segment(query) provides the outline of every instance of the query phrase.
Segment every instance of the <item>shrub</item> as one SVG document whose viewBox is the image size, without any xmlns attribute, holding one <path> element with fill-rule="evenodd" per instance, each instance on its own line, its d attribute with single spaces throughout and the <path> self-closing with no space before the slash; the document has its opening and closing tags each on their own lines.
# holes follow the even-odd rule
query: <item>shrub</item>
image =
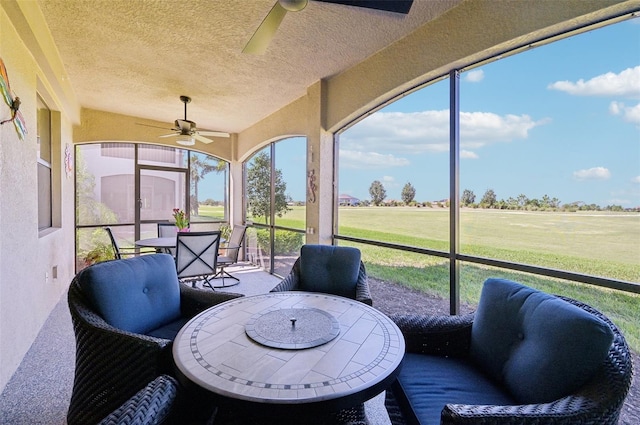
<svg viewBox="0 0 640 425">
<path fill-rule="evenodd" d="M 223 223 L 225 224 L 220 225 L 218 230 L 221 232 L 221 238 L 222 238 L 228 241 L 230 237 L 231 232 L 231 228 L 229 224 L 227 223 Z"/>
<path fill-rule="evenodd" d="M 293 254 L 298 252 L 304 242 L 304 234 L 288 231 L 275 229 L 275 252 L 279 254 Z M 268 229 L 258 229 L 256 232 L 258 246 L 264 250 L 268 254 L 270 254 L 270 233 Z"/>
</svg>

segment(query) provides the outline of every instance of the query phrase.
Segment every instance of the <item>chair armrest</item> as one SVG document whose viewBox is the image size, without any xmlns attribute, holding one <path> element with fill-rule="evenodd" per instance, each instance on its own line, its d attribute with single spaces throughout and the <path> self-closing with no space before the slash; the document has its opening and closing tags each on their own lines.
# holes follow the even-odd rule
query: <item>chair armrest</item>
<svg viewBox="0 0 640 425">
<path fill-rule="evenodd" d="M 468 354 L 471 341 L 471 330 L 474 314 L 454 316 L 414 315 L 400 315 L 396 314 L 390 316 L 400 329 L 405 339 L 406 352 L 445 356 L 463 357 Z"/>
<path fill-rule="evenodd" d="M 586 423 L 616 425 L 618 421 L 618 415 L 609 410 L 602 408 L 611 394 L 598 394 L 601 390 L 599 385 L 595 385 L 590 388 L 549 403 L 522 405 L 480 405 L 446 404 L 441 414 L 441 425 L 466 425 L 479 424 L 508 425 L 512 424 L 533 425 L 545 424 L 554 425 L 568 425 Z"/>
<path fill-rule="evenodd" d="M 219 251 L 224 251 L 226 252 L 230 250 L 237 250 L 241 248 L 241 245 L 232 244 L 228 243 L 226 243 L 224 244 L 219 246 Z"/>
<path fill-rule="evenodd" d="M 278 285 L 273 288 L 270 292 L 274 292 L 293 291 L 298 289 L 300 281 L 299 277 L 300 273 L 300 257 L 295 262 L 290 272 Z"/>
<path fill-rule="evenodd" d="M 357 300 L 371 306 L 373 305 L 372 297 L 371 297 L 366 270 L 364 263 L 360 261 L 360 265 L 358 279 L 356 286 L 356 300 Z"/>
<path fill-rule="evenodd" d="M 171 412 L 178 394 L 177 380 L 167 375 L 162 375 L 153 380 L 145 387 L 124 403 L 116 410 L 101 421 L 98 425 L 120 425 L 134 420 L 136 424 L 145 425 L 154 425 L 164 423 Z"/>
<path fill-rule="evenodd" d="M 224 292 L 217 292 L 190 287 L 187 285 L 180 283 L 181 303 L 181 308 L 182 316 L 190 318 L 212 306 L 234 299 L 245 296 L 243 294 Z"/>
</svg>

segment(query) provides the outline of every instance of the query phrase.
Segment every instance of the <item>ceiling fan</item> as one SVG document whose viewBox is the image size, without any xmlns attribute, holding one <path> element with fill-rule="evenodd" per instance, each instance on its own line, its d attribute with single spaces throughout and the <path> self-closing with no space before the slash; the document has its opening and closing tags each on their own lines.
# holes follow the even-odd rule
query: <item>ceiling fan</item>
<svg viewBox="0 0 640 425">
<path fill-rule="evenodd" d="M 263 54 L 266 50 L 270 42 L 287 12 L 296 12 L 302 10 L 307 6 L 308 0 L 277 0 L 272 8 L 253 35 L 242 51 L 243 53 L 258 54 Z M 325 2 L 385 11 L 397 13 L 408 14 L 414 0 L 315 0 Z"/>
<path fill-rule="evenodd" d="M 158 136 L 162 138 L 171 137 L 177 137 L 176 142 L 177 143 L 184 146 L 193 146 L 196 140 L 206 144 L 214 142 L 212 140 L 203 136 L 230 137 L 229 133 L 216 131 L 202 130 L 197 129 L 196 123 L 187 119 L 187 104 L 191 102 L 191 98 L 183 95 L 179 98 L 184 104 L 184 119 L 179 119 L 175 120 L 175 127 L 171 129 L 174 133 Z"/>
</svg>

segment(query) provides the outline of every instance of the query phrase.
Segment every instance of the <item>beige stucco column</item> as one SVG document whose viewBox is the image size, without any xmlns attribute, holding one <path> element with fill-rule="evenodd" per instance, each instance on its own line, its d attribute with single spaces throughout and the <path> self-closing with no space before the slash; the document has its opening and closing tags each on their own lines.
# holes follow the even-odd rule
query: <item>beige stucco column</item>
<svg viewBox="0 0 640 425">
<path fill-rule="evenodd" d="M 244 219 L 243 208 L 243 177 L 242 162 L 234 160 L 230 161 L 229 190 L 229 203 L 228 201 L 229 209 L 229 223 L 232 227 L 235 224 L 242 224 Z"/>
<path fill-rule="evenodd" d="M 333 172 L 334 150 L 333 135 L 326 130 L 325 122 L 326 98 L 326 81 L 320 81 L 308 88 L 307 95 L 308 100 L 307 173 L 307 203 L 306 209 L 307 243 L 331 244 L 333 232 L 333 186 L 334 176 Z"/>
</svg>

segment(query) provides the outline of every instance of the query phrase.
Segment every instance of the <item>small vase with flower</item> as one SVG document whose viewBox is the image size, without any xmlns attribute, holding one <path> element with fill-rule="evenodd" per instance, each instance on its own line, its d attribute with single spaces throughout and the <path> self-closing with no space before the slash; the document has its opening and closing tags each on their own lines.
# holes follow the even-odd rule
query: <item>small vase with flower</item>
<svg viewBox="0 0 640 425">
<path fill-rule="evenodd" d="M 179 232 L 188 232 L 189 230 L 189 221 L 187 217 L 185 212 L 178 208 L 174 208 L 173 211 L 173 217 L 175 221 L 175 224 Z"/>
</svg>

